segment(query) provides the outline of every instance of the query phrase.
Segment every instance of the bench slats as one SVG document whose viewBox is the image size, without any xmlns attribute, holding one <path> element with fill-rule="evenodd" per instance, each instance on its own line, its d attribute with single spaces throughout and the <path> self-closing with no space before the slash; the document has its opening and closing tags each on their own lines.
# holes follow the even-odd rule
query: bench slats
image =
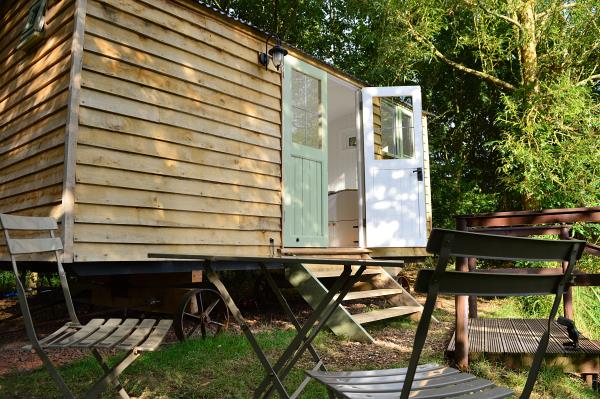
<svg viewBox="0 0 600 399">
<path fill-rule="evenodd" d="M 160 345 L 172 324 L 172 320 L 161 320 L 143 344 L 137 347 L 138 350 L 143 351 L 153 351 L 157 349 Z"/>
<path fill-rule="evenodd" d="M 417 389 L 412 389 L 410 396 L 411 399 L 436 399 L 449 398 L 455 396 L 479 392 L 488 388 L 494 387 L 493 383 L 484 379 L 474 379 L 474 380 L 454 385 L 446 385 L 442 387 Z M 377 392 L 375 386 L 373 391 L 355 391 L 357 392 L 339 390 L 334 386 L 330 386 L 336 391 L 344 395 L 348 398 L 392 398 L 397 399 L 399 395 L 397 391 L 395 393 L 387 392 Z"/>
<path fill-rule="evenodd" d="M 87 337 L 79 342 L 73 346 L 80 347 L 89 347 L 99 341 L 103 339 L 115 330 L 121 323 L 122 319 L 109 319 L 92 334 Z"/>
<path fill-rule="evenodd" d="M 401 391 L 404 384 L 402 380 L 390 381 L 383 381 L 376 377 L 364 378 L 351 379 L 347 383 L 333 384 L 327 384 L 332 388 L 343 392 L 382 393 L 396 392 L 396 394 Z M 463 383 L 474 380 L 478 378 L 468 373 L 457 373 L 451 375 L 429 379 L 415 380 L 412 385 L 412 389 L 429 389 L 450 386 L 448 385 Z M 394 378 L 392 377 L 382 377 L 385 378 Z"/>
<path fill-rule="evenodd" d="M 144 319 L 136 328 L 130 336 L 126 338 L 123 342 L 116 346 L 117 349 L 124 350 L 130 350 L 141 343 L 148 335 L 152 331 L 152 327 L 155 325 L 156 321 L 155 319 Z"/>
<path fill-rule="evenodd" d="M 136 326 L 139 322 L 139 319 L 126 319 L 121 325 L 108 336 L 103 339 L 102 341 L 98 342 L 94 345 L 97 348 L 111 348 L 126 338 Z"/>
<path fill-rule="evenodd" d="M 93 333 L 104 323 L 105 319 L 92 319 L 91 321 L 78 330 L 73 334 L 65 338 L 56 341 L 49 344 L 48 347 L 54 348 L 59 347 L 68 347 L 74 344 L 87 337 Z"/>
<path fill-rule="evenodd" d="M 60 239 L 48 237 L 49 238 L 40 238 L 18 239 L 12 238 L 8 240 L 8 245 L 12 254 L 24 254 L 62 250 L 63 247 Z"/>
<path fill-rule="evenodd" d="M 48 217 L 35 217 L 14 215 L 0 214 L 0 221 L 4 229 L 13 230 L 30 230 L 34 231 L 47 230 L 57 230 L 58 228 L 56 220 Z"/>
<path fill-rule="evenodd" d="M 344 384 L 345 383 L 359 384 L 366 383 L 375 383 L 400 382 L 404 381 L 406 373 L 406 369 L 392 369 L 388 370 L 371 370 L 370 375 L 364 375 L 364 372 L 356 372 L 356 374 L 349 376 L 335 376 L 333 372 L 313 371 L 307 373 L 313 377 L 318 379 L 324 383 Z M 448 367 L 441 367 L 421 372 L 418 369 L 415 375 L 415 381 L 422 380 L 451 375 L 458 374 L 458 370 Z M 403 370 L 403 372 L 396 372 L 393 370 Z"/>
</svg>

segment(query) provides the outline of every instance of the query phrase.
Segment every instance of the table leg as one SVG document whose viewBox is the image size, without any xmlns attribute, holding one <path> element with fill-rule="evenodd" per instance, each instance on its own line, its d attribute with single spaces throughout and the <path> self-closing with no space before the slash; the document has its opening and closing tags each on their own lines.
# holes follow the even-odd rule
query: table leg
<svg viewBox="0 0 600 399">
<path fill-rule="evenodd" d="M 366 267 L 364 265 L 360 267 L 354 275 L 351 275 L 352 270 L 350 265 L 345 265 L 344 271 L 340 277 L 336 281 L 332 287 L 316 308 L 283 354 L 279 358 L 274 367 L 274 369 L 282 382 L 289 372 L 315 338 L 352 287 L 358 281 Z M 256 398 L 269 386 L 271 378 L 267 376 L 256 391 L 254 397 Z M 269 397 L 272 391 L 270 388 L 266 393 L 265 397 Z M 332 301 L 334 295 L 338 295 L 336 299 Z M 320 320 L 319 321 L 315 327 L 316 320 Z"/>
<path fill-rule="evenodd" d="M 268 283 L 284 311 L 296 329 L 297 333 L 301 331 L 301 325 L 294 314 L 285 298 L 282 294 L 279 288 L 275 282 L 269 271 L 264 264 L 261 264 L 261 268 Z M 327 371 L 324 363 L 316 351 L 313 345 L 309 344 L 307 349 L 311 355 L 315 363 L 314 371 L 318 370 Z M 291 395 L 291 399 L 296 398 L 304 389 L 311 379 L 308 375 L 298 387 L 295 392 Z"/>
<path fill-rule="evenodd" d="M 210 265 L 210 262 L 206 262 L 207 276 L 209 280 L 217 289 L 223 298 L 226 305 L 241 328 L 243 332 L 260 361 L 274 387 L 282 398 L 288 398 L 290 397 L 286 391 L 280 379 L 257 342 L 250 329 L 247 323 L 243 317 L 239 309 L 235 304 L 228 291 Z"/>
<path fill-rule="evenodd" d="M 301 330 L 301 325 L 295 316 L 288 303 L 275 282 L 269 270 L 263 265 L 261 265 L 261 268 L 269 285 L 274 293 L 277 299 L 287 316 L 298 332 Z M 327 371 L 325 367 L 318 354 L 312 345 L 309 345 L 308 350 L 316 363 L 322 362 L 321 363 L 320 371 Z"/>
</svg>

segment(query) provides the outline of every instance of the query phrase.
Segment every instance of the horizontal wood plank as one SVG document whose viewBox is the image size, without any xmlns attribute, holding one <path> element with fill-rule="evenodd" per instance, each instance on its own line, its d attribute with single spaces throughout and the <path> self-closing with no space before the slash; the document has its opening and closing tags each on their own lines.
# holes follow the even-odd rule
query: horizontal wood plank
<svg viewBox="0 0 600 399">
<path fill-rule="evenodd" d="M 83 107 L 80 111 L 80 125 L 82 129 L 86 126 L 117 132 L 125 133 L 142 137 L 216 151 L 252 159 L 281 164 L 281 154 L 278 149 L 266 148 L 238 140 L 244 140 L 244 136 L 230 135 L 223 136 L 224 128 L 219 132 L 216 127 L 214 134 L 212 129 L 206 132 L 138 119 L 121 115 Z M 2 148 L 0 145 L 0 154 Z"/>
<path fill-rule="evenodd" d="M 279 86 L 279 74 L 266 70 L 257 63 L 257 54 L 258 48 L 251 49 L 241 45 L 231 39 L 216 35 L 205 29 L 180 18 L 165 12 L 165 4 L 157 8 L 132 0 L 99 0 L 102 2 L 90 1 L 88 12 L 97 17 L 102 18 L 125 28 L 135 30 L 144 25 L 144 31 L 163 42 L 170 45 L 216 61 L 226 66 L 235 65 L 237 69 L 258 77 L 274 85 Z M 259 42 L 255 41 L 255 46 L 259 48 Z"/>
<path fill-rule="evenodd" d="M 195 69 L 233 82 L 250 89 L 262 92 L 276 98 L 280 98 L 280 91 L 279 86 L 269 83 L 260 78 L 214 61 L 164 43 L 155 38 L 122 28 L 110 22 L 97 18 L 92 14 L 88 14 L 86 20 L 86 32 L 123 45 L 152 54 L 154 56 L 169 60 L 184 65 L 191 66 Z"/>
<path fill-rule="evenodd" d="M 32 93 L 41 86 L 40 81 L 47 82 L 50 80 L 48 75 L 53 71 L 60 70 L 64 72 L 65 66 L 64 64 L 69 61 L 69 57 L 64 56 L 70 52 L 71 43 L 70 39 L 65 38 L 65 40 L 43 57 L 27 68 L 27 64 L 20 64 L 9 70 L 0 80 L 0 112 L 6 111 L 10 105 L 14 105 L 14 98 L 10 98 L 20 89 L 24 88 L 22 96 L 26 96 Z M 8 101 L 12 99 L 12 103 Z"/>
<path fill-rule="evenodd" d="M 225 230 L 244 230 L 281 231 L 281 222 L 280 218 L 239 215 L 215 214 L 200 212 L 177 211 L 101 205 L 76 204 L 75 223 L 118 225 L 133 225 L 159 227 L 211 228 Z"/>
<path fill-rule="evenodd" d="M 48 71 L 48 77 L 51 81 L 44 81 L 40 83 L 45 86 L 31 96 L 23 97 L 24 93 L 14 93 L 15 98 L 20 98 L 20 100 L 9 101 L 11 106 L 6 112 L 0 113 L 0 117 L 5 123 L 0 122 L 0 127 L 30 112 L 36 108 L 39 103 L 49 100 L 59 95 L 63 92 L 68 90 L 69 86 L 68 62 L 63 65 L 55 65 L 58 69 L 54 71 Z M 32 90 L 36 90 L 39 88 L 32 86 Z M 57 76 L 53 76 L 54 73 L 61 74 Z"/>
<path fill-rule="evenodd" d="M 81 95 L 81 106 L 120 115 L 124 115 L 152 122 L 193 130 L 197 129 L 210 134 L 220 135 L 244 142 L 272 149 L 280 149 L 280 135 L 275 136 L 252 131 L 245 129 L 240 126 L 226 125 L 220 122 L 157 106 L 100 92 L 82 88 Z"/>
<path fill-rule="evenodd" d="M 11 182 L 0 185 L 0 199 L 10 197 L 28 192 L 39 190 L 49 186 L 53 186 L 62 183 L 64 173 L 62 164 L 57 165 L 49 168 L 13 181 Z"/>
<path fill-rule="evenodd" d="M 212 151 L 185 145 L 177 144 L 145 138 L 82 126 L 79 131 L 77 139 L 79 144 L 94 146 L 149 156 L 157 158 L 167 159 L 217 167 L 227 169 L 243 171 L 279 177 L 281 176 L 281 168 L 279 164 L 244 158 L 238 155 Z"/>
<path fill-rule="evenodd" d="M 49 132 L 26 145 L 20 146 L 15 146 L 3 156 L 0 159 L 0 169 L 5 168 L 19 162 L 64 143 L 64 127 L 59 127 L 54 130 Z"/>
<path fill-rule="evenodd" d="M 27 211 L 28 213 L 32 210 L 39 208 L 46 210 L 49 207 L 54 210 L 48 214 L 54 214 L 57 210 L 60 214 L 60 208 L 56 208 L 55 205 L 60 205 L 62 198 L 62 184 L 59 184 L 10 197 L 4 198 L 0 202 L 0 212 L 11 213 L 19 211 Z"/>
<path fill-rule="evenodd" d="M 78 184 L 76 188 L 75 196 L 78 203 L 115 205 L 157 209 L 165 209 L 228 214 L 273 217 L 281 217 L 281 207 L 277 205 L 262 204 L 250 202 L 227 200 L 202 196 L 197 196 L 165 193 L 108 187 Z"/>
<path fill-rule="evenodd" d="M 129 243 L 136 244 L 163 244 L 186 245 L 268 245 L 270 238 L 274 240 L 276 246 L 280 244 L 280 236 L 277 232 L 265 231 L 225 230 L 196 228 L 192 229 L 188 228 L 155 227 L 143 226 L 89 224 L 76 223 L 74 229 L 74 242 L 114 243 L 119 244 Z"/>
<path fill-rule="evenodd" d="M 74 247 L 76 261 L 81 262 L 105 261 L 145 260 L 152 261 L 146 257 L 148 253 L 202 254 L 232 256 L 270 256 L 272 250 L 270 246 L 266 245 L 261 246 L 257 245 L 244 246 L 240 245 L 165 245 L 135 244 L 110 244 L 76 243 Z"/>
<path fill-rule="evenodd" d="M 168 77 L 172 77 L 234 97 L 254 103 L 276 111 L 281 111 L 280 97 L 266 94 L 258 90 L 242 86 L 225 74 L 216 75 L 199 70 L 192 64 L 181 64 L 165 58 L 160 58 L 153 54 L 140 49 L 127 46 L 122 43 L 117 43 L 89 33 L 84 37 L 84 67 L 91 70 L 95 69 L 92 56 L 100 57 L 113 62 L 118 62 L 140 70 L 154 71 Z"/>
<path fill-rule="evenodd" d="M 133 100 L 188 114 L 206 119 L 210 119 L 224 124 L 278 137 L 280 130 L 278 118 L 274 117 L 272 121 L 268 121 L 229 110 L 230 104 L 226 107 L 217 107 L 205 102 L 200 98 L 193 99 L 171 94 L 161 90 L 88 71 L 82 71 L 82 86 L 96 91 Z"/>
<path fill-rule="evenodd" d="M 6 183 L 17 179 L 40 171 L 52 166 L 62 164 L 64 157 L 64 150 L 63 146 L 57 146 L 18 163 L 4 169 L 2 174 L 0 176 L 0 184 Z"/>
<path fill-rule="evenodd" d="M 47 117 L 57 112 L 66 106 L 68 97 L 68 91 L 65 91 L 60 94 L 45 102 L 38 104 L 31 112 L 12 121 L 0 128 L 0 141 L 3 141 L 14 134 L 19 132 L 33 125 L 42 119 Z"/>
<path fill-rule="evenodd" d="M 66 105 L 54 113 L 40 120 L 21 131 L 11 136 L 0 139 L 0 155 L 19 148 L 32 141 L 36 140 L 50 132 L 54 131 L 61 126 L 64 127 L 66 122 Z"/>
<path fill-rule="evenodd" d="M 281 192 L 251 187 L 223 184 L 198 180 L 182 179 L 170 176 L 155 175 L 144 173 L 98 167 L 80 164 L 77 169 L 76 176 L 77 183 L 84 183 L 94 185 L 126 188 L 147 191 L 192 195 L 231 200 L 279 205 L 281 204 Z"/>
<path fill-rule="evenodd" d="M 277 107 L 272 109 L 260 103 L 260 98 L 265 96 L 254 92 L 251 98 L 240 98 L 238 92 L 233 95 L 223 92 L 218 84 L 207 86 L 201 85 L 186 75 L 186 80 L 176 76 L 159 73 L 145 67 L 124 62 L 86 51 L 83 60 L 83 66 L 85 70 L 92 71 L 141 85 L 155 88 L 190 99 L 231 110 L 242 114 L 279 124 L 281 118 L 278 103 L 274 102 Z"/>
<path fill-rule="evenodd" d="M 187 162 L 156 158 L 139 154 L 127 153 L 83 145 L 79 145 L 77 152 L 77 163 L 95 166 L 100 166 L 115 169 L 129 170 L 159 175 L 174 176 L 184 179 L 191 179 L 207 181 L 275 190 L 279 190 L 281 186 L 281 181 L 279 177 L 272 176 L 227 169 L 205 165 L 194 164 Z"/>
</svg>

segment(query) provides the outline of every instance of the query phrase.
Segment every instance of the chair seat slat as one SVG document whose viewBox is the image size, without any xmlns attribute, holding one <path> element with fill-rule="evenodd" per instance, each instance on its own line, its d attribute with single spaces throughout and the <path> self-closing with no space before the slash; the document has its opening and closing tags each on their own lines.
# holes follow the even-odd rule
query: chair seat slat
<svg viewBox="0 0 600 399">
<path fill-rule="evenodd" d="M 0 221 L 4 229 L 13 230 L 29 230 L 33 231 L 46 230 L 57 230 L 58 228 L 56 220 L 48 217 L 35 217 L 14 215 L 0 214 Z"/>
<path fill-rule="evenodd" d="M 77 343 L 74 347 L 91 347 L 97 342 L 105 338 L 115 330 L 121 323 L 122 319 L 109 319 L 92 334 Z"/>
<path fill-rule="evenodd" d="M 320 371 L 318 372 L 306 372 L 311 376 L 325 383 L 334 383 L 341 384 L 350 383 L 354 384 L 369 383 L 375 383 L 400 382 L 404 381 L 406 373 L 406 369 L 392 369 L 390 370 L 372 370 L 372 373 L 368 375 L 364 375 L 363 373 L 358 373 L 350 376 L 332 375 L 337 373 Z M 447 367 L 432 369 L 432 370 L 421 372 L 417 371 L 415 375 L 415 381 L 420 380 L 424 380 L 444 376 L 454 375 L 459 373 L 459 371 L 453 368 Z M 391 370 L 403 370 L 403 372 L 398 373 Z"/>
<path fill-rule="evenodd" d="M 126 319 L 122 324 L 107 337 L 106 337 L 101 341 L 96 343 L 95 346 L 97 348 L 111 348 L 126 338 L 131 332 L 135 328 L 139 321 L 139 319 Z"/>
<path fill-rule="evenodd" d="M 439 294 L 458 295 L 493 296 L 515 296 L 538 295 L 554 294 L 559 283 L 563 276 L 562 275 L 532 275 L 503 273 L 483 272 L 474 273 L 457 271 L 445 271 L 443 280 L 440 283 Z M 422 269 L 418 273 L 414 288 L 416 292 L 425 293 L 428 291 L 430 281 L 435 271 L 431 269 Z"/>
<path fill-rule="evenodd" d="M 8 245 L 11 253 L 15 255 L 55 251 L 64 249 L 63 248 L 60 238 L 52 238 L 36 238 L 18 239 L 12 238 L 8 240 Z"/>
<path fill-rule="evenodd" d="M 39 339 L 39 343 L 43 348 L 47 344 L 57 339 L 60 339 L 66 335 L 70 335 L 68 330 L 74 328 L 69 322 L 61 327 L 57 330 L 40 340 Z M 32 349 L 32 345 L 27 345 L 22 347 L 22 350 L 26 351 L 30 351 Z"/>
<path fill-rule="evenodd" d="M 161 320 L 149 336 L 142 345 L 138 346 L 137 349 L 141 351 L 153 351 L 157 349 L 167 333 L 170 328 L 172 324 L 172 320 Z"/>
<path fill-rule="evenodd" d="M 412 389 L 409 398 L 414 399 L 437 399 L 450 398 L 455 396 L 476 393 L 488 388 L 494 387 L 493 383 L 484 379 L 476 379 L 474 380 L 454 385 L 446 385 L 442 387 L 427 389 Z M 362 391 L 356 392 L 339 390 L 334 386 L 330 386 L 336 391 L 344 395 L 349 398 L 398 398 L 398 393 Z M 384 394 L 380 396 L 376 394 Z M 394 396 L 386 396 L 388 395 L 396 395 Z"/>
<path fill-rule="evenodd" d="M 506 388 L 502 387 L 495 387 L 490 389 L 486 389 L 476 393 L 471 393 L 454 397 L 451 399 L 502 399 L 512 397 L 514 396 L 514 392 Z"/>
<path fill-rule="evenodd" d="M 87 337 L 93 333 L 104 323 L 104 319 L 92 319 L 90 322 L 83 326 L 76 332 L 72 335 L 63 339 L 53 342 L 47 346 L 53 348 L 60 347 L 68 347 L 74 344 Z"/>
<path fill-rule="evenodd" d="M 403 381 L 387 382 L 382 382 L 376 378 L 372 378 L 373 382 L 366 382 L 371 379 L 357 378 L 350 381 L 344 384 L 327 384 L 334 389 L 343 392 L 379 393 L 389 393 L 401 391 L 403 387 Z M 467 373 L 459 373 L 430 379 L 415 380 L 412 385 L 412 389 L 431 389 L 449 386 L 477 379 L 477 377 Z"/>
<path fill-rule="evenodd" d="M 116 346 L 117 349 L 126 350 L 130 350 L 138 345 L 149 335 L 152 330 L 152 328 L 157 321 L 153 319 L 144 319 L 129 336 L 122 342 Z"/>
<path fill-rule="evenodd" d="M 306 373 L 316 377 L 320 377 L 324 376 L 331 377 L 361 377 L 378 376 L 401 375 L 406 374 L 407 368 L 396 368 L 392 369 L 372 370 L 346 371 L 306 371 Z M 416 368 L 417 373 L 431 372 L 442 369 L 451 371 L 456 369 L 435 364 L 426 364 L 424 365 L 420 365 Z"/>
</svg>

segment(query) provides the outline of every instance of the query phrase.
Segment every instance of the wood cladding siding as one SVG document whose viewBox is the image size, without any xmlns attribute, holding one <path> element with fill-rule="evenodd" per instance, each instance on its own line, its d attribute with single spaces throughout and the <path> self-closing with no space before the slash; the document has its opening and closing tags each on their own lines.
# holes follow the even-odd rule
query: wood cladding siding
<svg viewBox="0 0 600 399">
<path fill-rule="evenodd" d="M 65 132 L 69 90 L 69 76 L 71 60 L 71 46 L 73 30 L 74 0 L 48 0 L 46 16 L 46 36 L 39 44 L 24 52 L 16 48 L 32 2 L 25 0 L 4 2 L 0 27 L 0 212 L 6 212 L 60 217 L 61 213 Z"/>
<path fill-rule="evenodd" d="M 74 247 L 75 261 L 145 260 L 147 252 L 176 252 L 230 255 L 269 255 L 272 242 L 275 247 L 281 246 L 281 95 L 279 74 L 271 69 L 267 71 L 257 63 L 257 54 L 264 46 L 263 40 L 228 25 L 194 5 L 181 2 L 161 0 L 87 0 L 76 160 Z"/>
</svg>

